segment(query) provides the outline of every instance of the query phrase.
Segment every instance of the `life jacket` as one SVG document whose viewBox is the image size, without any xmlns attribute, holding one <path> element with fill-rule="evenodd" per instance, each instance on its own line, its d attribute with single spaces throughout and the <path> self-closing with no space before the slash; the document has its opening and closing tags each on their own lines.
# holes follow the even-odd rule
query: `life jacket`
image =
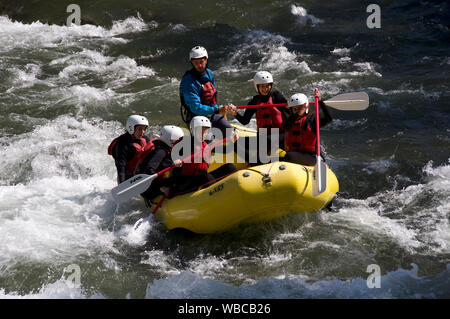
<svg viewBox="0 0 450 319">
<path fill-rule="evenodd" d="M 210 81 L 206 81 L 208 82 L 203 83 L 200 97 L 202 104 L 212 106 L 216 104 L 216 97 L 217 93 L 215 88 L 212 82 Z"/>
<path fill-rule="evenodd" d="M 132 145 L 136 150 L 134 157 L 126 163 L 126 176 L 129 177 L 134 176 L 139 165 L 146 157 L 149 154 L 155 149 L 154 141 L 157 139 L 153 139 L 149 141 L 142 137 L 139 143 L 134 142 Z M 129 133 L 126 133 L 118 137 L 113 140 L 108 147 L 108 154 L 114 157 L 113 152 L 114 147 L 117 143 L 120 138 Z"/>
<path fill-rule="evenodd" d="M 291 128 L 285 131 L 285 151 L 303 151 L 312 153 L 315 152 L 316 140 L 316 135 L 307 124 L 307 116 L 305 116 L 298 120 L 297 120 Z"/>
<path fill-rule="evenodd" d="M 257 128 L 282 128 L 282 115 L 280 111 L 275 107 L 264 107 L 258 109 L 256 113 Z M 256 105 L 261 104 L 274 104 L 271 95 L 266 103 L 261 102 L 261 100 L 257 100 Z"/>
<path fill-rule="evenodd" d="M 193 69 L 190 70 L 186 71 L 183 77 L 190 73 L 202 86 L 200 93 L 200 97 L 201 103 L 207 105 L 212 106 L 217 104 L 217 92 L 212 82 L 207 78 L 201 76 Z M 189 124 L 191 120 L 195 115 L 190 109 L 186 103 L 182 91 L 180 94 L 181 110 L 180 108 L 182 118 L 185 123 Z"/>
<path fill-rule="evenodd" d="M 200 175 L 207 172 L 209 165 L 211 153 L 210 147 L 208 145 L 204 140 L 201 145 L 194 145 L 194 156 L 190 158 L 190 161 L 187 161 L 183 164 L 181 174 L 183 176 L 193 176 Z"/>
</svg>

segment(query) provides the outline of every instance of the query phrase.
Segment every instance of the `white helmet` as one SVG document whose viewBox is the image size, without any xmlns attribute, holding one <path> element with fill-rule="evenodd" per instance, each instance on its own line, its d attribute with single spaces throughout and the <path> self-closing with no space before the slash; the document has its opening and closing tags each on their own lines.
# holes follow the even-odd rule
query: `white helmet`
<svg viewBox="0 0 450 319">
<path fill-rule="evenodd" d="M 193 117 L 190 123 L 190 130 L 192 135 L 194 135 L 195 129 L 198 127 L 206 127 L 211 128 L 211 123 L 209 119 L 207 117 L 203 116 L 197 116 Z"/>
<path fill-rule="evenodd" d="M 288 107 L 298 106 L 308 103 L 308 99 L 305 94 L 299 93 L 295 93 L 297 94 L 292 95 L 288 101 Z M 308 105 L 307 106 L 308 108 Z"/>
<path fill-rule="evenodd" d="M 189 60 L 201 58 L 205 57 L 208 58 L 208 54 L 206 49 L 204 47 L 200 46 L 196 46 L 192 48 L 189 55 Z"/>
<path fill-rule="evenodd" d="M 149 123 L 146 117 L 139 115 L 131 115 L 128 119 L 126 125 L 126 129 L 130 135 L 134 134 L 136 124 L 137 125 L 146 125 L 148 128 L 149 124 Z"/>
<path fill-rule="evenodd" d="M 256 86 L 260 84 L 271 83 L 271 84 L 273 83 L 273 79 L 272 74 L 266 71 L 258 71 L 255 75 L 253 79 L 254 87 L 257 93 L 259 94 L 258 87 Z"/>
<path fill-rule="evenodd" d="M 167 125 L 162 128 L 161 133 L 160 140 L 164 142 L 166 144 L 171 147 L 177 140 L 184 136 L 184 134 L 183 130 L 179 127 L 177 126 Z"/>
</svg>

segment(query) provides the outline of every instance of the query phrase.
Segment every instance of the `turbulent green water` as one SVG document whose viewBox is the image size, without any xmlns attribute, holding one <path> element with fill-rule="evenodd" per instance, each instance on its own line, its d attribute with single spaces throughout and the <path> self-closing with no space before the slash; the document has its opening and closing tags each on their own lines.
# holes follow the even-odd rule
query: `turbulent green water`
<svg viewBox="0 0 450 319">
<path fill-rule="evenodd" d="M 0 167 L 0 297 L 5 298 L 29 297 L 54 298 L 373 298 L 448 298 L 450 294 L 449 258 L 450 254 L 449 210 L 450 178 L 449 20 L 449 5 L 443 1 L 381 1 L 381 29 L 369 29 L 366 24 L 368 2 L 269 1 L 183 2 L 118 0 L 114 1 L 76 1 L 81 9 L 81 26 L 66 26 L 68 1 L 0 1 Z M 332 210 L 306 214 L 296 213 L 266 223 L 241 226 L 221 234 L 197 235 L 183 231 L 169 231 L 155 219 L 138 232 L 132 230 L 133 223 L 150 213 L 138 198 L 117 208 L 109 192 L 117 184 L 113 160 L 105 153 L 110 140 L 122 132 L 125 119 L 132 113 L 145 115 L 151 122 L 150 135 L 158 133 L 162 125 L 180 123 L 178 86 L 182 75 L 189 68 L 188 51 L 197 44 L 208 48 L 210 68 L 214 71 L 219 92 L 219 104 L 245 105 L 254 93 L 251 80 L 256 70 L 268 70 L 275 76 L 275 87 L 287 96 L 300 91 L 311 97 L 316 86 L 325 99 L 344 92 L 365 91 L 370 95 L 370 108 L 359 113 L 331 110 L 334 121 L 320 132 L 328 163 L 339 179 L 340 190 Z M 367 288 L 368 264 L 380 265 L 381 288 Z M 79 265 L 80 284 L 69 280 L 69 265 Z"/>
</svg>

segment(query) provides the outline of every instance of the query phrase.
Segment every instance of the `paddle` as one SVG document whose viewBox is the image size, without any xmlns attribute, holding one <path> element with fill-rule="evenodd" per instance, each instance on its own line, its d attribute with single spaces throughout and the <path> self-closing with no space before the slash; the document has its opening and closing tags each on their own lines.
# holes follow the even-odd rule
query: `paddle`
<svg viewBox="0 0 450 319">
<path fill-rule="evenodd" d="M 314 167 L 313 174 L 313 196 L 317 196 L 321 193 L 325 191 L 327 186 L 326 183 L 326 166 L 320 154 L 320 137 L 319 114 L 319 101 L 317 97 L 315 99 L 316 112 L 315 117 L 316 115 L 316 134 L 317 146 L 316 163 Z M 317 92 L 317 89 L 314 90 Z"/>
<path fill-rule="evenodd" d="M 366 92 L 354 92 L 352 93 L 346 93 L 338 95 L 328 100 L 323 102 L 328 106 L 339 110 L 346 111 L 361 111 L 367 109 L 369 105 L 369 98 Z"/>
<path fill-rule="evenodd" d="M 122 203 L 146 191 L 150 186 L 153 180 L 154 180 L 168 171 L 176 167 L 173 165 L 165 169 L 152 175 L 143 174 L 139 174 L 132 177 L 121 183 L 117 186 L 112 189 L 111 192 L 114 199 L 118 204 Z"/>
<path fill-rule="evenodd" d="M 136 229 L 142 224 L 148 221 L 149 221 L 150 217 L 156 213 L 156 212 L 162 204 L 163 202 L 167 197 L 168 196 L 164 194 L 163 196 L 157 204 L 150 215 L 145 218 L 142 218 L 137 221 L 134 225 L 134 230 L 138 230 Z M 232 138 L 233 137 L 228 137 L 218 142 L 209 144 L 209 145 L 211 148 L 211 149 L 218 145 L 223 143 Z M 200 153 L 200 151 L 191 155 L 185 159 L 184 158 L 183 162 L 188 159 Z"/>
<path fill-rule="evenodd" d="M 328 100 L 324 101 L 327 106 L 343 111 L 361 111 L 367 109 L 369 105 L 369 98 L 366 92 L 354 92 L 352 93 L 348 93 L 340 94 Z M 253 108 L 274 107 L 282 107 L 287 106 L 287 103 L 281 103 L 277 104 L 270 104 L 250 105 L 236 106 L 237 109 Z M 316 102 L 310 102 L 310 105 L 314 105 Z"/>
<path fill-rule="evenodd" d="M 141 224 L 146 222 L 150 219 L 152 215 L 154 215 L 159 208 L 162 204 L 162 202 L 168 197 L 166 196 L 168 195 L 164 194 L 157 204 L 155 208 L 153 210 L 150 215 L 149 215 L 145 218 L 140 218 L 134 225 L 134 230 L 138 230 L 137 229 Z"/>
<path fill-rule="evenodd" d="M 112 189 L 111 192 L 114 199 L 118 204 L 122 203 L 142 193 L 148 189 L 153 181 L 160 176 L 176 167 L 177 166 L 173 165 L 160 171 L 152 175 L 143 174 L 139 174 L 132 177 L 121 183 L 117 186 Z M 228 137 L 218 142 L 208 145 L 212 148 L 227 141 L 231 137 Z M 193 157 L 201 152 L 201 150 L 189 156 L 182 161 L 183 162 Z"/>
</svg>

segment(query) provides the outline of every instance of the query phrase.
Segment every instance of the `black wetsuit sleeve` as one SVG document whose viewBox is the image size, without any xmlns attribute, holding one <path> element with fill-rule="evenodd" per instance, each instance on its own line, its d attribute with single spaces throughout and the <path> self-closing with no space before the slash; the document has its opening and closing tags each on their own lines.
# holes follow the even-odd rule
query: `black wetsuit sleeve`
<svg viewBox="0 0 450 319">
<path fill-rule="evenodd" d="M 274 91 L 272 95 L 272 99 L 274 104 L 287 103 L 287 100 L 282 93 L 278 91 Z"/>
<path fill-rule="evenodd" d="M 126 165 L 129 160 L 130 159 L 134 157 L 136 151 L 134 147 L 129 148 L 126 144 L 118 143 L 118 144 L 115 148 L 115 163 L 117 170 L 118 175 L 119 183 L 121 183 L 126 180 Z"/>
<path fill-rule="evenodd" d="M 273 103 L 276 104 L 287 103 L 287 100 L 282 93 L 278 91 L 274 91 L 273 94 Z M 277 107 L 277 109 L 281 112 L 283 121 L 283 124 L 291 114 L 291 112 L 289 108 L 287 107 Z M 282 125 L 282 128 L 280 129 L 284 130 Z"/>
<path fill-rule="evenodd" d="M 285 120 L 283 121 L 282 128 L 285 131 L 290 129 L 299 118 L 299 117 L 294 114 L 289 108 L 288 111 L 285 112 L 285 114 L 283 113 L 282 112 L 283 116 L 286 116 Z"/>
<path fill-rule="evenodd" d="M 322 111 L 322 114 L 319 113 L 319 127 L 323 127 L 330 123 L 332 120 L 332 118 L 327 107 L 322 100 L 319 100 L 319 105 Z M 308 118 L 308 124 L 313 131 L 314 133 L 316 130 L 316 120 L 315 116 L 312 116 Z"/>
<path fill-rule="evenodd" d="M 152 175 L 156 173 L 158 168 L 167 155 L 167 151 L 166 151 L 162 149 L 158 149 L 153 152 L 152 151 L 151 157 L 148 161 L 143 171 L 147 174 Z"/>
<path fill-rule="evenodd" d="M 253 116 L 257 111 L 257 109 L 255 108 L 246 108 L 244 114 L 242 115 L 237 112 L 235 117 L 241 124 L 246 125 L 248 124 Z M 248 101 L 248 105 L 256 105 L 256 100 L 254 97 L 249 103 Z"/>
<path fill-rule="evenodd" d="M 327 106 L 322 102 L 324 101 L 319 101 L 319 106 L 320 106 L 322 110 L 322 114 L 319 114 L 319 126 L 321 127 L 325 126 L 331 122 L 332 118 L 329 112 Z M 288 115 L 285 120 L 282 127 L 285 130 L 289 130 L 299 118 L 299 117 L 292 113 L 289 108 L 289 113 L 287 113 Z M 316 130 L 316 120 L 315 116 L 309 116 L 307 119 L 307 124 L 312 130 L 314 133 Z"/>
</svg>

